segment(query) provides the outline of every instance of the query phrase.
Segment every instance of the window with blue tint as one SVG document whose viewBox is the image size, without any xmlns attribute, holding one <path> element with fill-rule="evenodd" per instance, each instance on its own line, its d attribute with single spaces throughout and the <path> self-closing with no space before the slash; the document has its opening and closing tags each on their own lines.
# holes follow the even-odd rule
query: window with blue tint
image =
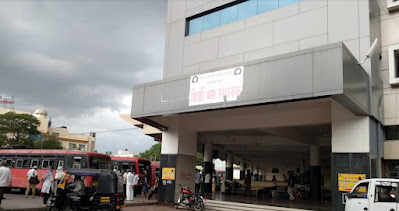
<svg viewBox="0 0 399 211">
<path fill-rule="evenodd" d="M 257 0 L 250 0 L 241 3 L 237 5 L 238 7 L 238 20 L 241 20 L 246 18 L 249 17 L 257 15 Z"/>
<path fill-rule="evenodd" d="M 279 7 L 282 7 L 287 6 L 291 4 L 297 3 L 298 2 L 302 0 L 279 0 Z"/>
<path fill-rule="evenodd" d="M 198 17 L 200 18 L 196 18 L 189 21 L 189 31 L 188 33 L 189 35 L 201 32 L 202 30 L 202 17 Z"/>
<path fill-rule="evenodd" d="M 219 26 L 219 15 L 220 11 L 218 11 L 204 16 L 202 17 L 203 25 L 203 31 L 211 29 Z"/>
<path fill-rule="evenodd" d="M 232 22 L 237 21 L 238 14 L 237 11 L 237 5 L 230 7 L 220 10 L 220 25 L 222 25 L 227 24 Z"/>
<path fill-rule="evenodd" d="M 278 8 L 279 4 L 279 0 L 259 0 L 258 3 L 258 12 L 257 10 L 258 14 L 259 14 L 276 9 Z"/>
<path fill-rule="evenodd" d="M 190 35 L 204 31 L 227 24 L 250 17 L 286 6 L 302 1 L 303 0 L 248 0 L 246 1 L 235 1 L 211 10 L 206 11 L 193 17 L 187 19 L 188 23 L 188 30 L 186 31 L 186 35 Z"/>
</svg>

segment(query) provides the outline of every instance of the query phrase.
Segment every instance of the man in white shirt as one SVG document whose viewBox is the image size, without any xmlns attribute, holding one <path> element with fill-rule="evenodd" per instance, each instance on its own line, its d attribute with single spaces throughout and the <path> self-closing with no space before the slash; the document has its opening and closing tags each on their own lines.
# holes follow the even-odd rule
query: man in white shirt
<svg viewBox="0 0 399 211">
<path fill-rule="evenodd" d="M 7 188 L 7 183 L 8 181 L 8 186 L 11 186 L 12 182 L 11 172 L 9 168 L 7 168 L 7 162 L 5 161 L 1 161 L 0 166 L 1 164 L 0 171 L 0 205 L 1 207 L 1 202 L 3 198 L 3 194 L 6 192 Z"/>
<path fill-rule="evenodd" d="M 127 178 L 126 191 L 126 199 L 127 201 L 131 201 L 133 200 L 134 190 L 134 175 L 130 172 L 132 171 L 128 170 L 128 173 L 126 177 Z"/>
<path fill-rule="evenodd" d="M 38 175 L 36 170 L 37 168 L 37 166 L 33 166 L 33 168 L 27 172 L 27 176 L 28 180 L 27 185 L 27 189 L 25 193 L 25 198 L 27 198 L 29 194 L 31 187 L 32 189 L 32 198 L 36 197 L 35 196 L 36 186 L 36 184 L 33 184 L 29 182 L 30 178 L 34 176 L 37 177 L 37 175 Z"/>
<path fill-rule="evenodd" d="M 138 192 L 139 191 L 135 191 L 135 186 L 136 188 L 138 181 L 139 183 L 139 178 L 138 173 L 137 175 L 135 171 L 133 171 L 134 178 L 133 181 L 133 195 L 135 198 L 136 194 L 134 194 Z"/>
</svg>

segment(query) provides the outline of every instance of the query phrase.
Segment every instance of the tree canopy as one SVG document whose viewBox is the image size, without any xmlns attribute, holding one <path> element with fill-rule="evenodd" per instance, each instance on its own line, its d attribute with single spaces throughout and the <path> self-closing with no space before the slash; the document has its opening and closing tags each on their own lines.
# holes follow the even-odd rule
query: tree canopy
<svg viewBox="0 0 399 211">
<path fill-rule="evenodd" d="M 152 147 L 144 152 L 139 154 L 138 157 L 144 158 L 150 160 L 155 157 L 156 159 L 156 161 L 158 161 L 160 160 L 161 150 L 161 143 L 159 143 L 152 146 Z M 203 165 L 204 159 L 202 153 L 198 153 L 197 151 L 196 160 L 196 165 Z"/>
<path fill-rule="evenodd" d="M 42 141 L 37 140 L 34 145 L 34 148 L 39 149 L 63 149 L 61 141 L 54 135 L 52 135 L 44 137 Z"/>
<path fill-rule="evenodd" d="M 39 120 L 33 116 L 29 114 L 18 114 L 14 112 L 8 112 L 0 115 L 0 144 L 5 145 L 24 145 L 28 147 L 33 147 L 34 143 L 33 142 L 33 137 L 41 133 L 37 129 L 40 124 Z"/>
</svg>

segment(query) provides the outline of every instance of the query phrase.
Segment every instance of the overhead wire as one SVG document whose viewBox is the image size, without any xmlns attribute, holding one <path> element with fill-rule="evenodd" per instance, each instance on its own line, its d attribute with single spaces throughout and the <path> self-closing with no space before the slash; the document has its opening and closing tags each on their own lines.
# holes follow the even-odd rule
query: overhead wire
<svg viewBox="0 0 399 211">
<path fill-rule="evenodd" d="M 99 131 L 95 131 L 83 133 L 80 134 L 83 134 L 98 133 L 114 132 L 127 131 L 127 130 L 142 129 L 138 127 L 134 127 L 136 128 L 131 128 L 119 129 L 109 130 Z"/>
</svg>

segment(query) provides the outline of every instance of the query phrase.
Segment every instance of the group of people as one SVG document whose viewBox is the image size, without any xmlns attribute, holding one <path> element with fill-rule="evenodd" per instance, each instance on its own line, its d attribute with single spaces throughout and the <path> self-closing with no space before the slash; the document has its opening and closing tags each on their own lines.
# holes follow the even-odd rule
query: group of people
<svg viewBox="0 0 399 211">
<path fill-rule="evenodd" d="M 65 182 L 64 178 L 66 174 L 63 171 L 63 167 L 59 166 L 57 169 L 56 175 L 53 178 L 53 171 L 51 166 L 47 166 L 46 171 L 41 181 L 42 185 L 41 191 L 43 198 L 43 206 L 47 206 L 47 202 L 49 198 L 52 191 L 60 191 L 58 192 L 64 191 L 66 180 Z M 40 183 L 40 180 L 38 179 L 37 166 L 32 166 L 34 167 L 27 172 L 27 188 L 25 194 L 25 198 L 27 198 L 29 194 L 32 188 L 32 198 L 35 198 L 36 190 L 36 185 Z M 74 195 L 81 195 L 84 190 L 84 184 L 81 178 L 79 183 L 79 178 L 75 178 L 75 183 L 77 184 L 73 192 L 67 194 Z"/>
<path fill-rule="evenodd" d="M 124 191 L 126 198 L 127 201 L 133 201 L 135 196 L 136 196 L 135 192 L 135 188 L 136 189 L 136 193 L 138 191 L 136 188 L 140 185 L 139 182 L 140 179 L 138 174 L 134 171 L 133 171 L 129 169 L 127 170 L 122 170 L 123 186 Z M 142 185 L 141 198 L 140 202 L 144 202 L 144 198 L 146 203 L 147 201 L 148 203 L 149 194 L 151 186 L 151 183 L 149 175 L 148 176 L 148 172 L 145 168 L 144 173 L 144 177 L 142 181 Z M 153 190 L 152 190 L 154 195 L 157 195 L 158 185 L 158 177 L 155 182 Z"/>
<path fill-rule="evenodd" d="M 202 194 L 207 195 L 217 190 L 218 187 L 220 187 L 220 178 L 216 175 L 216 171 L 213 172 L 213 175 L 210 174 L 212 173 L 206 172 L 205 175 L 203 175 L 201 173 L 198 169 L 196 169 L 195 180 L 195 193 L 199 193 L 200 192 L 201 184 L 202 186 Z"/>
</svg>

